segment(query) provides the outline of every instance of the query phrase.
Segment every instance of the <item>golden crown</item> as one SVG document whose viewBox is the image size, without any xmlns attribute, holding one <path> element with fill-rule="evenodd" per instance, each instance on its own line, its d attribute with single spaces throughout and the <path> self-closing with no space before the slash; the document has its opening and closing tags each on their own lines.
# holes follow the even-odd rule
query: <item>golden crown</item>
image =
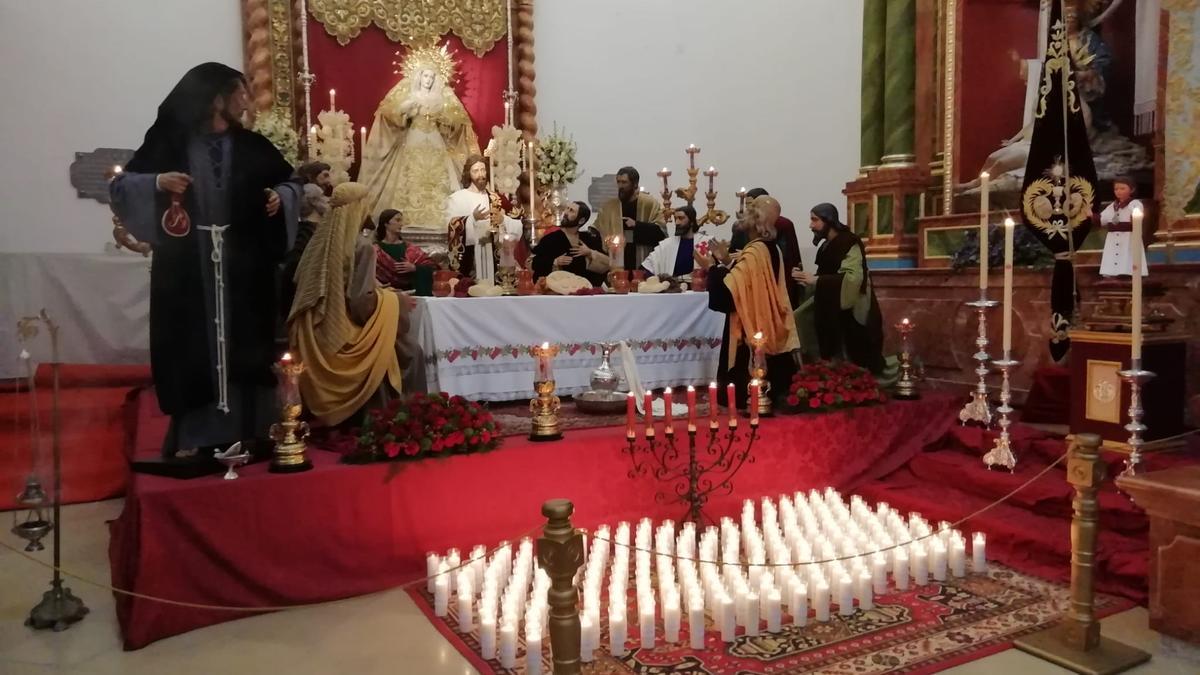
<svg viewBox="0 0 1200 675">
<path fill-rule="evenodd" d="M 416 78 L 420 72 L 426 69 L 432 70 L 445 85 L 451 85 L 454 80 L 457 65 L 453 56 L 446 45 L 439 47 L 425 46 L 409 50 L 405 56 L 402 63 L 393 62 L 393 66 L 398 66 L 397 74 L 401 74 L 404 79 Z M 396 56 L 400 57 L 400 52 L 396 51 Z"/>
</svg>

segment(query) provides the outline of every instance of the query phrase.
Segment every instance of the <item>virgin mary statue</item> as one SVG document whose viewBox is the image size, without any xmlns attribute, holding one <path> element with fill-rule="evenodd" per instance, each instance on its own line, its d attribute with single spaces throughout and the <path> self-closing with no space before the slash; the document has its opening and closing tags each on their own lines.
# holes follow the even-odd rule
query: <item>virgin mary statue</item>
<svg viewBox="0 0 1200 675">
<path fill-rule="evenodd" d="M 453 90 L 454 60 L 444 46 L 417 48 L 404 59 L 402 78 L 381 101 L 366 143 L 360 175 L 367 188 L 367 212 L 373 214 L 388 209 L 400 209 L 409 227 L 445 232 L 445 199 L 457 188 L 465 157 L 479 153 L 478 142 L 470 117 Z"/>
</svg>

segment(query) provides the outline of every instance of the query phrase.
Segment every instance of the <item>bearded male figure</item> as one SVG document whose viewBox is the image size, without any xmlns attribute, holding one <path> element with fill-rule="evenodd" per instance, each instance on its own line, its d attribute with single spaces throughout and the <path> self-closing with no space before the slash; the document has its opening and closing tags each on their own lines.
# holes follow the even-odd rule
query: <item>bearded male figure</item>
<svg viewBox="0 0 1200 675">
<path fill-rule="evenodd" d="M 446 203 L 446 217 L 448 221 L 448 243 L 451 266 L 467 276 L 474 276 L 477 281 L 494 281 L 501 235 L 506 235 L 515 240 L 514 246 L 522 240 L 523 226 L 519 219 L 522 214 L 502 195 L 489 190 L 489 164 L 481 155 L 472 155 L 466 160 L 461 181 L 462 188 L 449 196 Z"/>
</svg>

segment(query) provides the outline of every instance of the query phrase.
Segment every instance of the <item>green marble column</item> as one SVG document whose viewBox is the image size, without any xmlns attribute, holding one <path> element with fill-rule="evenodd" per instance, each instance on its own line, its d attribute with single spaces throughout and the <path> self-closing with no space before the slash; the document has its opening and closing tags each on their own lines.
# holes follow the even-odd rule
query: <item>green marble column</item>
<svg viewBox="0 0 1200 675">
<path fill-rule="evenodd" d="M 897 166 L 910 164 L 914 161 L 915 61 L 915 26 L 916 0 L 886 0 L 886 33 L 884 95 L 884 138 L 882 162 L 886 166 Z"/>
<path fill-rule="evenodd" d="M 864 0 L 861 91 L 860 164 L 862 174 L 880 164 L 884 146 L 884 82 L 887 5 L 887 0 Z"/>
</svg>

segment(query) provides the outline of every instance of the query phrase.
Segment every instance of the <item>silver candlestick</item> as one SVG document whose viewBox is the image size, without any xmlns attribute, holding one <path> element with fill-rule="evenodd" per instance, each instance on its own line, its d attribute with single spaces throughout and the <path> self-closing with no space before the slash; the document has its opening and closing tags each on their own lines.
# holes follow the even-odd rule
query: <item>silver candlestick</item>
<svg viewBox="0 0 1200 675">
<path fill-rule="evenodd" d="M 980 289 L 980 300 L 966 304 L 975 309 L 977 314 L 978 334 L 975 342 L 977 350 L 973 357 L 978 363 L 975 373 L 979 376 L 976 388 L 971 395 L 971 399 L 959 413 L 960 424 L 965 425 L 970 422 L 976 422 L 987 428 L 991 427 L 995 415 L 995 411 L 989 399 L 988 387 L 986 378 L 990 371 L 989 366 L 990 357 L 986 350 L 989 344 L 987 333 L 987 311 L 999 305 L 998 301 L 987 300 L 986 289 Z"/>
<path fill-rule="evenodd" d="M 1118 373 L 1122 380 L 1130 385 L 1130 404 L 1128 411 L 1130 421 L 1124 428 L 1131 433 L 1128 442 L 1130 450 L 1122 476 L 1131 477 L 1137 474 L 1136 466 L 1141 462 L 1141 448 L 1146 444 L 1142 436 L 1148 428 L 1142 421 L 1144 413 L 1141 400 L 1141 389 L 1144 384 L 1155 377 L 1155 373 L 1141 369 L 1141 358 L 1132 360 L 1130 368 Z"/>
<path fill-rule="evenodd" d="M 1002 382 L 1000 392 L 1000 405 L 997 409 L 1000 415 L 999 419 L 1000 435 L 995 441 L 993 448 L 982 458 L 989 470 L 994 466 L 1000 466 L 1012 472 L 1016 463 L 1016 458 L 1012 449 L 1009 428 L 1011 424 L 1010 415 L 1014 410 L 1011 406 L 1010 371 L 1020 363 L 1011 358 L 1011 353 L 1006 350 L 1002 360 L 993 363 L 1002 372 Z"/>
</svg>

